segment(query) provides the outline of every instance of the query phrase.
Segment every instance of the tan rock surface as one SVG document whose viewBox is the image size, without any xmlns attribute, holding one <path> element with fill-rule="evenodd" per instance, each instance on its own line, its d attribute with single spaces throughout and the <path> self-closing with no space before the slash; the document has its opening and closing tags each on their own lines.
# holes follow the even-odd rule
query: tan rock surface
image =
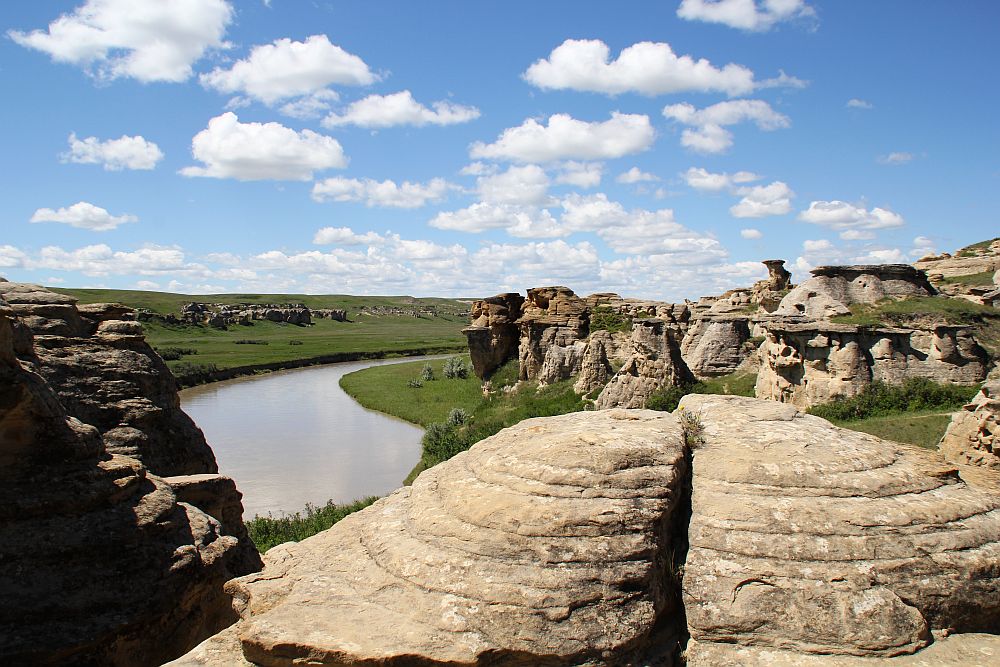
<svg viewBox="0 0 1000 667">
<path fill-rule="evenodd" d="M 268 553 L 266 571 L 231 583 L 244 603 L 244 618 L 234 631 L 205 644 L 177 665 L 237 665 L 242 658 L 259 665 L 315 664 L 452 665 L 660 664 L 671 659 L 675 639 L 667 629 L 653 629 L 658 617 L 669 618 L 678 611 L 667 565 L 673 549 L 670 517 L 681 496 L 686 467 L 680 429 L 675 417 L 664 413 L 605 411 L 526 420 L 419 476 L 412 488 L 403 489 L 302 543 L 280 546 Z"/>
<path fill-rule="evenodd" d="M 501 365 L 508 360 L 517 357 L 519 338 L 519 330 L 515 323 L 520 316 L 524 297 L 515 293 L 507 293 L 474 302 L 470 312 L 470 325 L 462 330 L 468 340 L 471 360 L 475 374 L 481 379 L 486 379 Z"/>
<path fill-rule="evenodd" d="M 967 406 L 955 414 L 939 446 L 945 458 L 956 463 L 982 466 L 1000 471 L 1000 380 L 993 380 L 985 384 Z"/>
<path fill-rule="evenodd" d="M 833 316 L 850 314 L 849 305 L 856 303 L 874 303 L 887 298 L 900 298 L 931 295 L 936 293 L 923 272 L 905 264 L 825 266 L 812 270 L 813 277 L 800 284 L 783 297 L 775 313 L 781 315 L 804 316 L 815 319 L 828 319 Z"/>
<path fill-rule="evenodd" d="M 684 567 L 683 598 L 690 635 L 696 642 L 778 648 L 802 653 L 889 657 L 923 648 L 931 639 L 931 630 L 1000 632 L 1000 495 L 971 487 L 935 453 L 842 429 L 781 404 L 727 396 L 688 395 L 680 406 L 702 420 L 704 441 L 694 449 L 689 549 Z"/>
<path fill-rule="evenodd" d="M 624 364 L 611 379 L 596 400 L 595 405 L 598 409 L 619 408 L 643 408 L 650 395 L 660 388 L 679 385 L 689 382 L 693 379 L 681 355 L 679 347 L 672 335 L 668 323 L 660 319 L 634 320 L 630 344 L 632 349 Z"/>
<path fill-rule="evenodd" d="M 694 376 L 700 379 L 715 377 L 733 373 L 756 349 L 750 342 L 750 322 L 746 316 L 722 315 L 707 315 L 691 322 L 681 343 L 680 350 L 682 357 Z"/>
<path fill-rule="evenodd" d="M 520 337 L 518 351 L 520 380 L 539 380 L 543 369 L 550 356 L 543 384 L 567 378 L 573 372 L 579 372 L 579 365 L 583 358 L 584 345 L 575 345 L 588 335 L 589 311 L 586 303 L 566 286 L 529 288 L 518 322 Z"/>
</svg>

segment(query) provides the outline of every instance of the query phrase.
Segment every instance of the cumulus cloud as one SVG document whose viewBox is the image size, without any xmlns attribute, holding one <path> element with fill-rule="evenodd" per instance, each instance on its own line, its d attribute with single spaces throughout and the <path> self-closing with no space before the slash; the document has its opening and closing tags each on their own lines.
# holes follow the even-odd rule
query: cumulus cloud
<svg viewBox="0 0 1000 667">
<path fill-rule="evenodd" d="M 231 178 L 244 181 L 259 180 L 311 180 L 315 171 L 346 167 L 348 161 L 341 146 L 335 139 L 307 130 L 299 132 L 274 122 L 264 123 L 240 123 L 235 113 L 227 112 L 210 120 L 206 129 L 198 133 L 192 140 L 192 155 L 205 166 L 189 166 L 180 170 L 181 175 L 192 177 Z"/>
<path fill-rule="evenodd" d="M 799 213 L 798 219 L 805 222 L 826 226 L 836 230 L 844 230 L 855 229 L 870 230 L 890 228 L 902 226 L 905 222 L 902 216 L 888 209 L 877 207 L 870 210 L 842 201 L 835 200 L 831 201 L 811 201 L 809 208 Z"/>
<path fill-rule="evenodd" d="M 502 229 L 512 236 L 523 238 L 551 238 L 564 236 L 568 233 L 558 222 L 549 211 L 535 206 L 482 202 L 478 202 L 468 207 L 456 211 L 440 212 L 428 224 L 433 228 L 471 233 L 478 233 L 493 229 Z"/>
<path fill-rule="evenodd" d="M 640 42 L 623 49 L 616 60 L 610 60 L 610 48 L 601 40 L 578 40 L 568 39 L 552 51 L 547 59 L 541 59 L 532 64 L 523 74 L 523 78 L 534 86 L 545 89 L 567 89 L 615 95 L 626 92 L 636 92 L 647 95 L 655 95 L 684 92 L 718 92 L 734 95 L 746 94 L 754 89 L 754 74 L 748 67 L 731 63 L 719 69 L 706 59 L 695 59 L 688 55 L 677 56 L 668 43 Z"/>
<path fill-rule="evenodd" d="M 546 162 L 569 159 L 586 160 L 599 160 L 616 158 L 646 150 L 651 146 L 655 138 L 655 133 L 648 116 L 639 114 L 627 114 L 613 112 L 609 120 L 602 122 L 589 122 L 578 120 L 566 114 L 556 114 L 549 117 L 545 126 L 534 119 L 527 119 L 522 125 L 505 130 L 492 145 L 476 142 L 470 147 L 470 156 L 475 159 L 497 159 L 521 162 Z"/>
<path fill-rule="evenodd" d="M 107 171 L 119 171 L 124 169 L 137 170 L 152 170 L 164 156 L 159 147 L 141 136 L 124 136 L 102 142 L 95 137 L 88 137 L 81 140 L 72 132 L 68 137 L 70 151 L 60 156 L 62 161 L 83 164 L 101 164 Z"/>
<path fill-rule="evenodd" d="M 641 171 L 638 167 L 633 167 L 628 170 L 618 175 L 615 180 L 619 183 L 628 184 L 632 184 L 646 182 L 658 182 L 660 178 L 650 173 Z"/>
<path fill-rule="evenodd" d="M 247 58 L 238 61 L 228 68 L 217 68 L 198 77 L 202 85 L 223 93 L 244 95 L 269 105 L 285 99 L 313 95 L 333 84 L 360 86 L 371 84 L 378 78 L 361 58 L 331 43 L 325 34 L 311 36 L 301 42 L 283 38 L 268 44 L 255 46 Z"/>
<path fill-rule="evenodd" d="M 79 66 L 95 77 L 106 80 L 128 77 L 145 82 L 161 81 L 180 82 L 192 76 L 192 65 L 210 49 L 228 47 L 223 38 L 234 13 L 232 6 L 224 0 L 87 0 L 83 5 L 51 22 L 46 30 L 21 31 L 11 30 L 7 34 L 15 43 L 46 53 L 55 61 Z"/>
<path fill-rule="evenodd" d="M 698 190 L 716 192 L 734 188 L 736 184 L 748 183 L 761 179 L 757 174 L 747 171 L 740 171 L 733 174 L 723 173 L 714 173 L 702 168 L 691 167 L 681 175 L 689 187 Z"/>
<path fill-rule="evenodd" d="M 378 245 L 383 243 L 387 240 L 383 236 L 371 231 L 361 234 L 356 233 L 349 227 L 324 227 L 316 231 L 313 239 L 313 243 L 319 245 L 328 245 L 332 244 L 349 246 L 354 245 Z"/>
<path fill-rule="evenodd" d="M 795 194 L 788 185 L 781 181 L 775 181 L 768 185 L 738 188 L 736 192 L 742 196 L 741 200 L 735 205 L 730 208 L 731 215 L 738 218 L 756 218 L 786 214 L 791 211 L 791 198 Z"/>
<path fill-rule="evenodd" d="M 855 229 L 848 229 L 840 232 L 839 237 L 843 240 L 851 241 L 864 240 L 873 240 L 876 236 L 875 232 L 869 230 Z"/>
<path fill-rule="evenodd" d="M 772 109 L 767 102 L 760 100 L 733 100 L 723 102 L 701 109 L 696 109 L 693 105 L 686 103 L 670 105 L 663 109 L 663 116 L 688 126 L 682 133 L 681 140 L 682 145 L 697 152 L 706 153 L 721 153 L 733 145 L 733 134 L 724 127 L 746 122 L 754 122 L 760 130 L 770 131 L 791 126 L 788 117 Z"/>
<path fill-rule="evenodd" d="M 47 208 L 40 208 L 35 211 L 30 220 L 31 223 L 55 222 L 93 231 L 110 231 L 123 224 L 139 221 L 136 216 L 128 214 L 113 216 L 105 209 L 94 205 L 88 202 L 81 201 L 68 207 L 55 209 Z"/>
<path fill-rule="evenodd" d="M 182 274 L 205 270 L 201 266 L 188 263 L 182 250 L 174 246 L 169 247 L 150 245 L 134 251 L 115 251 L 106 244 L 96 244 L 72 250 L 66 250 L 57 246 L 47 246 L 41 249 L 38 256 L 29 260 L 30 267 L 68 271 L 76 271 L 88 276 L 126 275 L 132 274 L 139 275 Z"/>
<path fill-rule="evenodd" d="M 891 152 L 887 154 L 879 156 L 877 160 L 880 164 L 891 165 L 899 165 L 907 163 L 914 159 L 914 154 L 907 152 Z"/>
<path fill-rule="evenodd" d="M 604 193 L 597 193 L 589 195 L 582 195 L 578 193 L 572 193 L 559 202 L 563 210 L 561 220 L 567 231 L 576 232 L 595 231 L 608 227 L 626 224 L 628 220 L 628 214 L 624 207 L 618 202 L 609 200 Z"/>
<path fill-rule="evenodd" d="M 550 179 L 544 170 L 537 165 L 530 164 L 522 166 L 511 166 L 505 171 L 497 174 L 481 176 L 477 180 L 477 190 L 482 201 L 494 204 L 545 205 L 549 199 L 547 194 L 550 183 Z"/>
<path fill-rule="evenodd" d="M 581 188 L 593 188 L 599 185 L 603 176 L 603 164 L 599 162 L 589 162 L 567 161 L 557 166 L 558 172 L 555 178 L 555 183 L 571 185 Z"/>
<path fill-rule="evenodd" d="M 0 268 L 20 268 L 24 267 L 28 259 L 28 255 L 16 247 L 9 245 L 0 245 Z"/>
<path fill-rule="evenodd" d="M 443 179 L 436 178 L 424 183 L 416 183 L 405 181 L 399 184 L 391 180 L 378 181 L 371 179 L 360 179 L 333 177 L 316 183 L 312 190 L 312 198 L 318 202 L 363 202 L 370 207 L 419 208 L 430 202 L 439 201 L 445 197 L 448 191 L 458 187 Z"/>
<path fill-rule="evenodd" d="M 405 125 L 419 126 L 432 125 L 444 126 L 468 122 L 480 117 L 480 111 L 476 107 L 460 105 L 445 101 L 433 102 L 429 108 L 417 102 L 408 89 L 400 92 L 388 95 L 373 94 L 354 102 L 339 113 L 331 113 L 323 119 L 322 124 L 326 127 L 334 127 L 346 125 L 354 125 L 367 128 L 382 128 Z"/>
<path fill-rule="evenodd" d="M 799 18 L 808 18 L 815 19 L 816 11 L 803 0 L 682 0 L 677 12 L 678 17 L 688 20 L 722 24 L 737 29 L 753 32 L 761 32 L 768 31 L 778 23 Z"/>
<path fill-rule="evenodd" d="M 865 100 L 860 99 L 856 98 L 851 98 L 846 104 L 847 108 L 851 108 L 867 110 L 873 109 L 873 104 Z"/>
<path fill-rule="evenodd" d="M 751 228 L 740 229 L 740 234 L 742 238 L 750 240 L 754 240 L 759 239 L 763 237 L 763 233 L 757 229 Z"/>
</svg>

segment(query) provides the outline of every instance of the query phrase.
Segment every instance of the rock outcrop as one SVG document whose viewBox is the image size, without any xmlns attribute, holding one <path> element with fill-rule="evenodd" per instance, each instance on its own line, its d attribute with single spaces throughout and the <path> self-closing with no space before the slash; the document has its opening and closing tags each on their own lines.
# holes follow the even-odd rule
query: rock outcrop
<svg viewBox="0 0 1000 667">
<path fill-rule="evenodd" d="M 907 264 L 879 265 L 824 266 L 812 270 L 813 277 L 800 284 L 783 297 L 775 312 L 780 315 L 805 316 L 814 319 L 825 319 L 850 313 L 849 305 L 856 303 L 874 303 L 886 298 L 902 298 L 937 294 L 923 272 Z"/>
<path fill-rule="evenodd" d="M 946 459 L 957 463 L 981 466 L 1000 471 L 1000 380 L 993 380 L 985 384 L 971 401 L 963 410 L 955 414 L 939 446 Z"/>
<path fill-rule="evenodd" d="M 467 337 L 474 373 L 482 380 L 488 379 L 494 371 L 510 359 L 517 358 L 520 334 L 516 322 L 520 316 L 524 297 L 516 293 L 504 293 L 486 299 L 475 301 L 472 306 L 470 314 L 471 324 L 462 330 Z"/>
<path fill-rule="evenodd" d="M 116 349 L 121 337 L 134 337 L 133 322 L 101 318 L 125 315 L 120 307 L 75 308 L 72 300 L 35 287 L 0 281 L 0 475 L 0 562 L 6 575 L 0 578 L 0 663 L 12 665 L 155 665 L 176 656 L 235 619 L 230 598 L 222 587 L 227 580 L 259 567 L 249 540 L 227 534 L 219 520 L 195 506 L 179 500 L 172 486 L 134 458 L 109 452 L 101 430 L 74 417 L 44 375 L 46 354 L 70 356 L 86 337 L 99 339 L 85 344 Z M 239 509 L 239 494 L 234 490 L 227 510 Z M 110 351 L 99 360 L 112 365 L 118 358 Z M 129 349 L 135 342 L 127 339 L 120 349 Z M 4 294 L 18 303 L 8 306 Z"/>
<path fill-rule="evenodd" d="M 750 299 L 751 303 L 756 304 L 766 312 L 774 312 L 779 305 L 781 300 L 793 286 L 791 282 L 791 273 L 784 268 L 784 260 L 772 259 L 761 262 L 768 268 L 768 278 L 754 284 L 751 289 Z"/>
<path fill-rule="evenodd" d="M 521 316 L 517 322 L 520 334 L 518 350 L 519 360 L 519 374 L 521 380 L 538 380 L 544 384 L 568 378 L 574 371 L 578 373 L 585 346 L 583 339 L 589 334 L 589 310 L 585 302 L 567 287 L 558 286 L 529 289 L 521 310 Z M 543 367 L 547 372 L 542 375 Z"/>
<path fill-rule="evenodd" d="M 574 392 L 580 395 L 588 395 L 598 389 L 602 389 L 624 363 L 624 358 L 631 352 L 630 335 L 623 332 L 613 333 L 603 330 L 593 332 L 587 340 L 586 346 L 580 365 L 578 378 L 574 384 Z"/>
<path fill-rule="evenodd" d="M 751 336 L 750 321 L 748 317 L 737 315 L 717 315 L 707 314 L 691 322 L 681 343 L 680 350 L 681 356 L 694 376 L 700 379 L 715 377 L 733 373 L 756 348 L 750 341 Z"/>
<path fill-rule="evenodd" d="M 954 254 L 944 253 L 940 255 L 932 255 L 922 258 L 914 263 L 915 267 L 926 272 L 933 282 L 940 278 L 950 278 L 988 272 L 1000 271 L 1000 239 L 995 239 L 989 243 L 963 249 Z"/>
<path fill-rule="evenodd" d="M 1000 636 L 1000 624 L 1000 493 L 967 480 L 936 453 L 842 429 L 778 403 L 735 397 L 690 395 L 675 414 L 619 410 L 590 412 L 524 421 L 423 474 L 414 483 L 314 537 L 270 550 L 264 572 L 232 581 L 243 619 L 173 664 L 191 666 L 321 664 L 440 665 L 674 665 L 686 634 L 688 665 L 919 665 L 936 657 L 957 659 L 1000 652 Z"/>
<path fill-rule="evenodd" d="M 282 322 L 295 325 L 308 325 L 312 323 L 312 312 L 302 304 L 210 304 L 194 302 L 183 305 L 179 320 L 192 324 L 202 324 L 222 329 L 235 324 L 249 325 L 256 321 Z M 346 312 L 338 310 L 323 311 L 331 319 L 346 319 Z"/>
<path fill-rule="evenodd" d="M 911 376 L 937 381 L 973 386 L 986 378 L 988 357 L 973 336 L 971 327 L 942 325 L 923 330 L 882 327 L 862 327 L 818 321 L 810 322 L 773 318 L 760 324 L 767 332 L 760 349 L 761 366 L 756 383 L 756 396 L 804 407 L 826 402 L 838 396 L 852 397 L 875 381 L 898 385 Z"/>
<path fill-rule="evenodd" d="M 674 339 L 666 322 L 659 319 L 634 320 L 630 346 L 630 354 L 623 365 L 611 379 L 595 401 L 595 408 L 602 409 L 618 407 L 625 408 L 644 408 L 649 397 L 657 390 L 666 387 L 677 386 L 691 382 L 693 378 L 682 358 L 678 344 Z"/>
</svg>

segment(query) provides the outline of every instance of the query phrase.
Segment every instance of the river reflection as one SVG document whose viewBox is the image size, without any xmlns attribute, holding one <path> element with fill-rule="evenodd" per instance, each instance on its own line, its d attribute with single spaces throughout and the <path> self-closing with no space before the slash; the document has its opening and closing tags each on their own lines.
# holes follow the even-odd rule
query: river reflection
<svg viewBox="0 0 1000 667">
<path fill-rule="evenodd" d="M 232 477 L 243 494 L 244 517 L 300 511 L 306 503 L 323 504 L 330 499 L 340 503 L 371 495 L 383 495 L 398 487 L 419 459 L 422 428 L 363 408 L 341 389 L 338 382 L 344 374 L 375 365 L 414 361 L 416 357 L 390 360 L 353 362 L 275 372 L 267 375 L 235 379 L 187 389 L 180 393 L 182 406 L 203 431 L 215 453 L 221 473 Z"/>
</svg>

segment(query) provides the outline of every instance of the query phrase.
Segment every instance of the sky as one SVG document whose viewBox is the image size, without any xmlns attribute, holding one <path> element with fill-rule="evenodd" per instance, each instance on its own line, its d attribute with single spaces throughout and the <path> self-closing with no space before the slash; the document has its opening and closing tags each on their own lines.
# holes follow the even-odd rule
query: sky
<svg viewBox="0 0 1000 667">
<path fill-rule="evenodd" d="M 3 192 L 0 198 L 0 276 L 52 286 L 142 289 L 190 293 L 332 293 L 475 297 L 545 285 L 567 285 L 580 294 L 611 290 L 626 296 L 679 301 L 751 284 L 766 275 L 761 259 L 784 258 L 796 282 L 822 264 L 905 262 L 1000 235 L 1000 87 L 998 83 L 1000 2 L 976 1 L 711 0 L 506 2 L 334 0 L 50 0 L 0 3 L 0 125 Z"/>
</svg>

